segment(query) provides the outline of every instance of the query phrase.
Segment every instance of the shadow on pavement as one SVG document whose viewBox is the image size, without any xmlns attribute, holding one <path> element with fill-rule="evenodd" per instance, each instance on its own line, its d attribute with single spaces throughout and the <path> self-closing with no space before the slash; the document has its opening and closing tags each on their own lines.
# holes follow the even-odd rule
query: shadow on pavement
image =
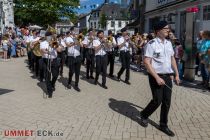
<svg viewBox="0 0 210 140">
<path fill-rule="evenodd" d="M 0 88 L 0 95 L 1 95 L 12 92 L 15 90 L 4 89 Z"/>
<path fill-rule="evenodd" d="M 209 92 L 209 90 L 202 85 L 198 83 L 202 82 L 197 80 L 196 80 L 192 81 L 194 82 L 182 81 L 182 83 L 180 83 L 180 86 L 193 89 L 194 90 L 201 92 Z"/>
<path fill-rule="evenodd" d="M 43 92 L 47 94 L 47 90 L 45 82 L 39 82 L 38 81 L 37 86 L 41 88 Z"/>
<path fill-rule="evenodd" d="M 85 81 L 91 84 L 94 84 L 94 79 L 87 79 L 86 76 L 86 72 L 85 72 L 81 70 L 80 73 L 80 74 L 82 77 L 80 79 Z M 95 76 L 95 75 L 94 74 L 94 76 Z"/>
<path fill-rule="evenodd" d="M 109 107 L 113 110 L 127 117 L 141 125 L 140 111 L 136 108 L 142 109 L 143 109 L 143 108 L 139 106 L 132 103 L 126 101 L 122 101 L 111 98 L 109 99 L 110 103 L 109 101 Z M 149 119 L 149 124 L 150 124 L 159 130 L 159 125 L 153 121 Z"/>
</svg>

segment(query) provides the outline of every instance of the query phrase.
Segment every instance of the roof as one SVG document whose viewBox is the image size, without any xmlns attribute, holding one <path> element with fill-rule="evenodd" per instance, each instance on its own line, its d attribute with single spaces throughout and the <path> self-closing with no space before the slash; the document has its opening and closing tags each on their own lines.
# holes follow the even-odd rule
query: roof
<svg viewBox="0 0 210 140">
<path fill-rule="evenodd" d="M 100 12 L 100 16 L 103 12 L 106 15 L 107 19 L 112 19 L 114 18 L 116 20 L 125 20 L 129 19 L 127 17 L 128 9 L 126 8 L 121 7 L 121 5 L 120 4 L 112 3 L 105 3 L 103 4 L 94 10 L 92 10 L 91 14 L 92 14 L 96 12 Z M 93 20 L 96 18 L 92 16 L 89 18 Z"/>
</svg>

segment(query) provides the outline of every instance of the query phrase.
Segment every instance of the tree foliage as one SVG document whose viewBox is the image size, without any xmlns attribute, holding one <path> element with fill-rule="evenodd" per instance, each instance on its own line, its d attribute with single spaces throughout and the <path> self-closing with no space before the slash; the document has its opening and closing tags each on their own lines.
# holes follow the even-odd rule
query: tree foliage
<svg viewBox="0 0 210 140">
<path fill-rule="evenodd" d="M 101 26 L 102 29 L 105 29 L 106 28 L 107 20 L 106 16 L 103 12 L 100 17 L 100 21 L 99 22 Z"/>
<path fill-rule="evenodd" d="M 15 5 L 14 9 L 15 19 L 16 24 L 36 24 L 38 25 L 45 26 L 48 24 L 52 25 L 52 24 L 63 19 L 70 19 L 71 21 L 75 21 L 76 17 L 76 15 L 73 9 L 77 7 L 79 4 L 79 0 L 14 0 Z"/>
</svg>

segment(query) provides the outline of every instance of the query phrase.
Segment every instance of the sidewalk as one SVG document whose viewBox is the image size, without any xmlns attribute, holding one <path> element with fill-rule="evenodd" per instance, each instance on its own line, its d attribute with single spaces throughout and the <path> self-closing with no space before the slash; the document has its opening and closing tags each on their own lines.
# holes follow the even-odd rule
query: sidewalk
<svg viewBox="0 0 210 140">
<path fill-rule="evenodd" d="M 107 82 L 108 90 L 103 89 L 102 87 L 93 85 L 93 80 L 85 80 L 85 70 L 82 65 L 79 85 L 81 89 L 80 94 L 73 89 L 67 91 L 64 86 L 67 84 L 67 79 L 68 71 L 66 66 L 64 70 L 64 77 L 57 80 L 55 92 L 52 99 L 48 99 L 43 98 L 43 91 L 45 87 L 44 83 L 40 83 L 29 70 L 25 61 L 26 58 L 17 58 L 7 62 L 0 62 L 0 140 L 6 140 L 10 139 L 17 140 L 210 140 L 210 95 L 208 91 L 204 94 L 194 88 L 188 88 L 174 85 L 171 106 L 168 123 L 170 128 L 175 132 L 176 136 L 172 138 L 169 137 L 156 128 L 159 122 L 160 108 L 150 117 L 151 121 L 147 129 L 138 124 L 139 114 L 142 109 L 147 105 L 151 98 L 151 92 L 148 83 L 148 77 L 142 73 L 131 71 L 131 85 L 127 85 L 123 82 L 118 82 L 107 77 Z M 10 135 L 5 137 L 4 132 L 7 130 L 26 130 L 32 130 L 36 133 L 28 137 L 18 136 L 14 137 Z M 63 136 L 37 136 L 38 130 L 42 131 L 49 130 L 55 133 L 63 133 Z M 115 66 L 115 75 L 119 69 L 119 66 Z M 101 83 L 101 75 L 99 81 Z M 124 74 L 122 78 L 124 81 Z"/>
</svg>

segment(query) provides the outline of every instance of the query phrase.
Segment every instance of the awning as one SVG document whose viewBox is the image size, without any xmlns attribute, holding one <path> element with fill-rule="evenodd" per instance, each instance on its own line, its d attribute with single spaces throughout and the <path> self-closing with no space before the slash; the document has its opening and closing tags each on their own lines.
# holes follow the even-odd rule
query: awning
<svg viewBox="0 0 210 140">
<path fill-rule="evenodd" d="M 127 23 L 126 28 L 130 29 L 128 28 L 139 28 L 141 26 L 140 23 L 140 19 L 138 17 L 134 22 L 128 24 Z"/>
</svg>

